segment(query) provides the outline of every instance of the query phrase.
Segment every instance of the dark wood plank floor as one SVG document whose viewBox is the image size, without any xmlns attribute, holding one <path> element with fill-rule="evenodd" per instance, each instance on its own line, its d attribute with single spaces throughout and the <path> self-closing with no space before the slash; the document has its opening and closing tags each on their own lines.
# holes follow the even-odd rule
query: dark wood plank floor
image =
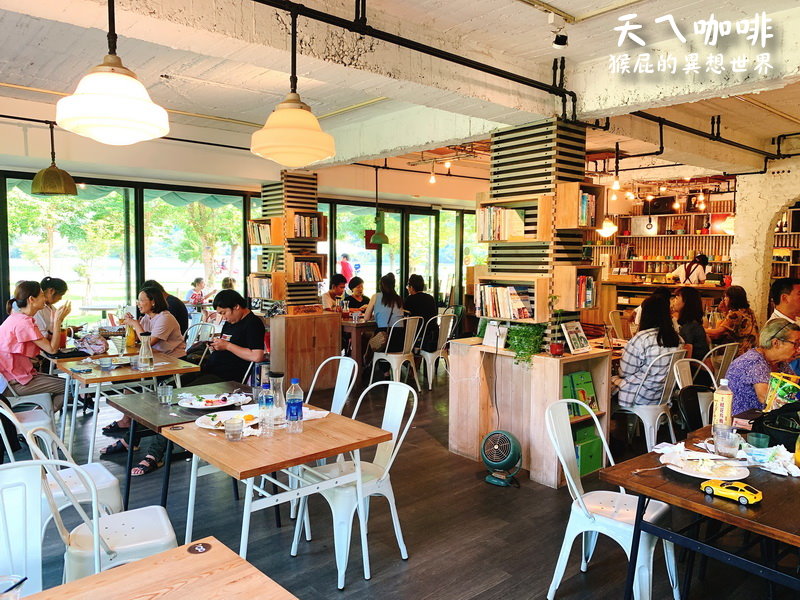
<svg viewBox="0 0 800 600">
<path fill-rule="evenodd" d="M 452 454 L 447 449 L 448 418 L 447 377 L 441 374 L 433 392 L 422 392 L 417 417 L 391 475 L 410 559 L 400 560 L 385 500 L 372 499 L 369 528 L 372 580 L 363 580 L 357 531 L 355 527 L 345 590 L 337 591 L 330 512 L 324 499 L 312 496 L 310 504 L 314 540 L 302 543 L 296 559 L 289 556 L 293 526 L 283 505 L 284 527 L 276 529 L 272 510 L 253 515 L 248 560 L 302 600 L 354 598 L 465 600 L 545 599 L 571 506 L 567 489 L 553 490 L 533 483 L 522 474 L 519 488 L 498 488 L 484 483 L 482 465 Z M 602 536 L 588 573 L 580 574 L 577 543 L 557 596 L 560 600 L 621 598 L 626 564 L 623 550 Z M 219 474 L 203 478 L 198 493 L 194 537 L 212 535 L 238 551 L 242 503 L 233 501 L 229 478 Z M 736 570 L 711 561 L 704 582 L 695 577 L 691 598 L 725 598 L 747 600 L 768 597 L 765 584 Z M 182 460 L 173 465 L 168 511 L 179 539 L 182 543 L 185 524 L 189 463 Z M 51 526 L 46 539 L 46 586 L 56 585 L 61 579 L 63 546 Z M 134 480 L 131 508 L 159 502 L 161 471 Z M 671 598 L 660 549 L 654 562 L 654 600 Z M 361 410 L 363 419 L 379 425 L 383 407 L 382 398 L 370 398 Z M 85 459 L 90 416 L 79 417 L 77 456 Z M 124 454 L 103 463 L 122 478 Z M 103 404 L 100 423 L 108 423 L 119 414 Z M 587 487 L 605 487 L 591 476 L 586 481 Z M 317 396 L 314 403 L 325 407 L 330 399 Z M 781 589 L 775 598 L 797 597 Z M 98 448 L 109 440 L 98 435 Z"/>
</svg>

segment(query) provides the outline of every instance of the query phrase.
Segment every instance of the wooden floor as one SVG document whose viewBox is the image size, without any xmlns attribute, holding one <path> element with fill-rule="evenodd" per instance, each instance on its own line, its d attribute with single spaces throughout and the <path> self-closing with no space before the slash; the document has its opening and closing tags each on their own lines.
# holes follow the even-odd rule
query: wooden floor
<svg viewBox="0 0 800 600">
<path fill-rule="evenodd" d="M 500 488 L 485 484 L 482 465 L 452 454 L 447 450 L 448 406 L 446 377 L 441 375 L 433 392 L 422 392 L 415 423 L 392 471 L 392 480 L 410 558 L 406 562 L 399 557 L 386 502 L 375 498 L 371 504 L 369 531 L 372 580 L 363 580 L 357 532 L 355 528 L 345 590 L 337 591 L 330 512 L 322 497 L 310 499 L 313 541 L 301 543 L 298 557 L 289 557 L 293 526 L 283 505 L 284 527 L 276 529 L 272 510 L 256 514 L 252 522 L 248 560 L 302 600 L 379 598 L 384 599 L 488 600 L 545 598 L 569 513 L 570 499 L 566 489 L 552 490 L 520 477 L 520 487 Z M 624 551 L 602 536 L 588 573 L 580 574 L 577 544 L 556 598 L 563 599 L 621 599 L 626 565 Z M 213 535 L 232 548 L 238 550 L 242 502 L 234 502 L 229 478 L 221 474 L 202 478 L 198 492 L 194 537 Z M 707 599 L 727 598 L 749 600 L 768 597 L 765 583 L 712 561 L 703 582 L 695 577 L 691 597 Z M 173 465 L 168 511 L 181 544 L 185 525 L 189 463 L 182 460 Z M 47 587 L 61 582 L 63 547 L 51 525 L 46 541 L 45 580 Z M 134 480 L 131 508 L 159 502 L 161 479 L 159 471 Z M 672 598 L 660 550 L 654 562 L 654 600 Z M 379 425 L 383 407 L 381 398 L 372 398 L 362 408 L 363 419 Z M 91 416 L 79 417 L 79 441 L 76 456 L 84 460 L 88 442 L 86 430 Z M 116 460 L 103 463 L 122 478 L 125 455 L 117 455 Z M 108 423 L 119 414 L 103 404 L 99 423 Z M 314 403 L 325 407 L 330 400 L 319 395 Z M 603 486 L 598 481 L 588 478 L 587 488 Z M 782 589 L 775 598 L 797 597 Z M 98 447 L 109 439 L 98 435 Z"/>
</svg>

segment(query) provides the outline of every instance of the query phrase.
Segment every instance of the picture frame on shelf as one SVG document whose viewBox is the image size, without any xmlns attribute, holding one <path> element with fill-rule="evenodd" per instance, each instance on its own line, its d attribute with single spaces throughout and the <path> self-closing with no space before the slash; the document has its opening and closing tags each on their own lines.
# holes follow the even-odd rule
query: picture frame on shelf
<svg viewBox="0 0 800 600">
<path fill-rule="evenodd" d="M 578 354 L 588 352 L 591 348 L 588 339 L 585 334 L 581 325 L 580 321 L 570 321 L 561 324 L 562 331 L 563 331 L 572 354 Z"/>
</svg>

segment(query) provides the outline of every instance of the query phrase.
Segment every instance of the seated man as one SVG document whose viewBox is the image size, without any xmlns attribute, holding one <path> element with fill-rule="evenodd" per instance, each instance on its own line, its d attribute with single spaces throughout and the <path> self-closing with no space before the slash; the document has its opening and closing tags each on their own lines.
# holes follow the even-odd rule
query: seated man
<svg viewBox="0 0 800 600">
<path fill-rule="evenodd" d="M 227 289 L 219 292 L 214 299 L 213 307 L 226 321 L 222 329 L 221 337 L 215 338 L 210 342 L 210 352 L 201 366 L 201 372 L 182 375 L 181 380 L 183 386 L 198 385 L 226 381 L 240 382 L 244 377 L 251 362 L 262 362 L 265 356 L 264 346 L 265 328 L 263 321 L 249 310 L 245 299 L 235 290 Z M 167 439 L 160 435 L 152 437 L 144 459 L 130 471 L 132 476 L 139 476 L 151 472 L 160 466 L 167 444 Z"/>
</svg>

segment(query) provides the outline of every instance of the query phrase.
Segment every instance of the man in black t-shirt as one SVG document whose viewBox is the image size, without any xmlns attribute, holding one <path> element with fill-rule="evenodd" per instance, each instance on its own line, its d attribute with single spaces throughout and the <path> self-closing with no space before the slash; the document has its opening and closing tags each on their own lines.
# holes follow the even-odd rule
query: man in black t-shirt
<svg viewBox="0 0 800 600">
<path fill-rule="evenodd" d="M 404 301 L 404 309 L 408 316 L 415 317 L 419 315 L 423 320 L 420 326 L 423 330 L 426 323 L 438 314 L 437 308 L 435 300 L 431 295 L 424 292 L 425 286 L 424 280 L 421 275 L 413 274 L 409 276 L 407 287 L 408 296 Z M 423 350 L 432 351 L 436 349 L 438 334 L 438 325 L 434 322 L 428 326 L 425 338 L 422 342 L 421 346 Z"/>
<path fill-rule="evenodd" d="M 181 334 L 185 334 L 189 324 L 188 310 L 183 301 L 176 297 L 167 293 L 161 284 L 154 280 L 148 280 L 144 282 L 143 287 L 154 287 L 161 291 L 165 298 L 168 308 L 167 310 L 174 316 L 178 323 L 180 328 Z"/>
</svg>

